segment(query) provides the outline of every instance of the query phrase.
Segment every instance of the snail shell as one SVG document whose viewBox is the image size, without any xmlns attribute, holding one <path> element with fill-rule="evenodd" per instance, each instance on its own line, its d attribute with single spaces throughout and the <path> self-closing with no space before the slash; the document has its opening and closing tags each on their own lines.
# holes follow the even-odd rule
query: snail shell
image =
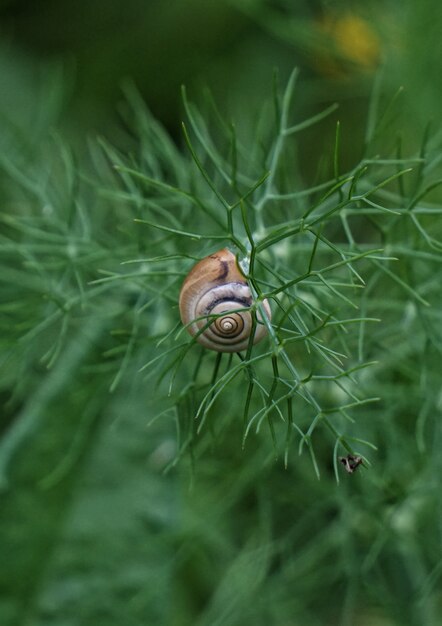
<svg viewBox="0 0 442 626">
<path fill-rule="evenodd" d="M 189 273 L 184 282 L 180 293 L 179 304 L 181 319 L 190 334 L 201 344 L 207 348 L 220 352 L 237 352 L 247 349 L 253 326 L 253 318 L 250 310 L 241 311 L 242 308 L 249 309 L 253 303 L 252 295 L 248 284 L 237 264 L 235 256 L 229 249 L 225 248 L 199 261 Z M 260 341 L 267 331 L 258 312 L 253 343 Z M 271 319 L 271 311 L 268 301 L 264 300 L 262 304 L 269 320 Z M 209 326 L 206 317 L 212 315 L 220 315 Z"/>
</svg>

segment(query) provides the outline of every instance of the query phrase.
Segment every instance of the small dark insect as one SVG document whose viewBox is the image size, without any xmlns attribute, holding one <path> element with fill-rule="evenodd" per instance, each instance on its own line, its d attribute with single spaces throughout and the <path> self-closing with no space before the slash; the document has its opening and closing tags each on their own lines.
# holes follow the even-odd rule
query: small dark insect
<svg viewBox="0 0 442 626">
<path fill-rule="evenodd" d="M 345 457 L 339 457 L 340 462 L 344 465 L 345 469 L 348 473 L 353 473 L 362 463 L 362 458 L 360 457 L 349 454 Z"/>
</svg>

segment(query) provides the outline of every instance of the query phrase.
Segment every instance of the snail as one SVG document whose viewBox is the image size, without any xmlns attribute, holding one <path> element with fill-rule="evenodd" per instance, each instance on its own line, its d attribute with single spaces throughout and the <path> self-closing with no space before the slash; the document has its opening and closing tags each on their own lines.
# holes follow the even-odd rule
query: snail
<svg viewBox="0 0 442 626">
<path fill-rule="evenodd" d="M 252 313 L 249 309 L 253 303 L 252 293 L 245 277 L 238 266 L 236 257 L 227 247 L 204 258 L 195 265 L 187 276 L 182 286 L 179 299 L 179 307 L 182 322 L 193 337 L 206 348 L 220 352 L 239 352 L 248 348 L 250 334 L 254 328 L 253 344 L 259 342 L 265 335 L 267 330 L 259 311 L 256 315 L 257 321 L 254 327 Z M 267 319 L 271 320 L 271 312 L 268 300 L 262 302 Z M 220 315 L 210 323 L 210 319 L 203 319 L 213 315 Z"/>
</svg>

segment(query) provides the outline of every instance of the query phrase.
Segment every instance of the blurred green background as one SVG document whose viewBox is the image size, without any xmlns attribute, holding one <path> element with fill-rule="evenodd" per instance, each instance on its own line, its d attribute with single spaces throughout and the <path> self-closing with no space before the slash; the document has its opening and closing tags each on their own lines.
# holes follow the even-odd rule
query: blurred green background
<svg viewBox="0 0 442 626">
<path fill-rule="evenodd" d="M 146 356 L 137 352 L 115 394 L 108 392 L 113 373 L 103 356 L 112 346 L 104 318 L 69 340 L 51 370 L 41 362 L 52 342 L 50 335 L 19 342 L 20 328 L 9 335 L 12 310 L 6 303 L 2 311 L 1 397 L 4 403 L 0 460 L 5 473 L 0 514 L 0 625 L 11 626 L 271 625 L 280 626 L 344 626 L 439 625 L 442 613 L 442 546 L 440 352 L 435 351 L 428 376 L 434 393 L 431 397 L 403 397 L 401 390 L 367 428 L 379 448 L 371 470 L 362 470 L 336 484 L 328 457 L 324 460 L 321 481 L 317 480 L 307 456 L 293 456 L 287 470 L 272 458 L 271 447 L 256 441 L 243 453 L 235 426 L 199 459 L 193 475 L 185 458 L 169 473 L 162 472 L 175 453 L 175 432 L 169 420 L 146 427 L 162 402 L 138 372 Z M 4 0 L 0 4 L 0 127 L 2 212 L 23 211 L 17 186 L 19 173 L 25 186 L 38 164 L 44 170 L 43 138 L 62 136 L 85 172 L 93 171 L 89 148 L 99 135 L 124 149 L 130 142 L 120 114 L 125 105 L 121 87 L 132 79 L 152 112 L 182 149 L 180 86 L 185 84 L 194 101 L 203 103 L 206 88 L 212 92 L 219 108 L 245 134 L 253 130 L 255 114 L 270 94 L 275 67 L 284 82 L 295 65 L 301 70 L 294 108 L 301 119 L 339 101 L 344 165 L 349 168 L 360 157 L 369 99 L 375 77 L 381 75 L 386 100 L 403 87 L 397 117 L 408 152 L 416 152 L 430 120 L 432 139 L 440 137 L 442 90 L 442 4 L 436 0 L 339 1 L 239 0 L 109 0 L 102 2 L 50 0 L 45 2 Z M 333 145 L 334 126 L 311 130 L 302 165 L 306 182 L 310 185 L 325 146 Z M 9 283 L 2 283 L 3 303 L 21 300 Z M 20 439 L 20 423 L 38 424 L 29 437 Z M 31 319 L 40 302 L 23 295 Z M 23 322 L 23 336 L 33 326 Z M 96 278 L 91 260 L 90 280 Z M 69 183 L 60 177 L 60 189 Z"/>
<path fill-rule="evenodd" d="M 180 87 L 183 83 L 198 93 L 207 86 L 212 90 L 222 110 L 247 117 L 244 107 L 244 94 L 252 104 L 266 95 L 274 67 L 284 76 L 296 65 L 302 69 L 303 90 L 299 96 L 309 107 L 320 99 L 363 100 L 367 95 L 373 73 L 380 64 L 386 68 L 388 87 L 393 91 L 402 84 L 405 89 L 410 125 L 425 124 L 429 117 L 439 119 L 441 42 L 439 35 L 442 9 L 435 0 L 420 2 L 378 2 L 308 1 L 224 0 L 214 2 L 169 0 L 154 2 L 110 0 L 106 3 L 76 2 L 11 2 L 2 2 L 1 17 L 3 76 L 3 97 L 25 98 L 35 86 L 36 74 L 48 72 L 48 66 L 62 64 L 67 94 L 63 122 L 81 129 L 109 133 L 121 95 L 120 88 L 123 78 L 133 78 L 155 116 L 173 131 L 178 127 L 180 116 Z"/>
</svg>

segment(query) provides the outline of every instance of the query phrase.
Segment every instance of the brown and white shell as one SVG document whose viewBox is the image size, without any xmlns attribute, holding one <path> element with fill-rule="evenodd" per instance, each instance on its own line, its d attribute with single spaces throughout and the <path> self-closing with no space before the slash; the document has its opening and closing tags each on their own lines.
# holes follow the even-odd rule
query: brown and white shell
<svg viewBox="0 0 442 626">
<path fill-rule="evenodd" d="M 237 264 L 237 258 L 227 247 L 197 262 L 186 278 L 180 291 L 179 306 L 181 319 L 190 334 L 201 344 L 207 348 L 220 352 L 238 352 L 248 348 L 250 333 L 254 330 L 253 344 L 259 341 L 267 334 L 267 329 L 258 311 L 257 322 L 254 328 L 252 313 L 249 309 L 254 301 L 247 281 Z M 264 299 L 262 303 L 267 319 L 271 320 L 271 311 L 268 301 Z M 210 323 L 207 316 L 220 315 Z"/>
</svg>

